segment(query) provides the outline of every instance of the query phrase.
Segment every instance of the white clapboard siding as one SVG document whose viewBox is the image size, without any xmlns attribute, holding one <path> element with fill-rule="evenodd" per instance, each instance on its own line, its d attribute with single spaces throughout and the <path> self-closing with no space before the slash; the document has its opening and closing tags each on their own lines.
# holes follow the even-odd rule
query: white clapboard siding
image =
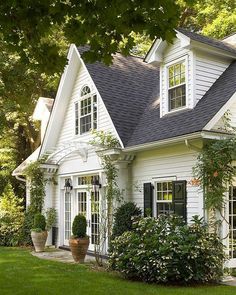
<svg viewBox="0 0 236 295">
<path fill-rule="evenodd" d="M 166 49 L 163 57 L 164 63 L 166 63 L 170 62 L 179 57 L 185 55 L 189 53 L 189 50 L 183 49 L 181 46 L 181 40 L 176 38 L 173 42 L 173 44 L 170 44 Z"/>
<path fill-rule="evenodd" d="M 59 197 L 60 199 L 59 192 L 59 187 L 58 178 L 56 175 L 55 180 L 57 184 L 51 184 L 52 186 L 52 192 L 53 192 L 51 196 L 49 197 L 52 197 L 52 208 L 55 208 L 57 213 L 57 217 L 56 219 L 55 226 L 58 227 L 59 223 Z"/>
<path fill-rule="evenodd" d="M 161 102 L 160 100 L 161 106 L 161 113 L 160 115 L 162 116 L 168 113 L 168 90 L 167 71 L 166 64 L 170 63 L 175 62 L 175 60 L 181 59 L 182 57 L 186 59 L 188 66 L 186 70 L 187 72 L 187 102 L 186 100 L 187 107 L 191 107 L 192 105 L 192 89 L 193 73 L 191 68 L 192 62 L 192 55 L 189 50 L 184 49 L 181 47 L 180 40 L 178 39 L 174 39 L 176 40 L 172 44 L 167 47 L 163 54 L 163 62 L 160 68 L 161 84 Z"/>
<path fill-rule="evenodd" d="M 58 146 L 66 142 L 70 142 L 72 140 L 77 139 L 81 139 L 81 141 L 88 142 L 91 138 L 91 134 L 87 133 L 82 135 L 75 135 L 75 113 L 74 106 L 75 102 L 77 102 L 80 97 L 80 92 L 83 86 L 87 85 L 91 88 L 93 93 L 97 94 L 98 104 L 98 129 L 112 132 L 115 136 L 115 131 L 108 114 L 103 103 L 101 98 L 97 92 L 93 82 L 87 71 L 84 66 L 81 66 L 78 72 L 72 92 L 71 98 L 68 100 L 68 104 L 66 112 L 62 129 L 60 133 L 59 138 L 57 145 Z"/>
<path fill-rule="evenodd" d="M 168 179 L 173 180 L 173 176 L 177 180 L 187 180 L 187 207 L 188 221 L 191 221 L 192 216 L 197 215 L 203 216 L 203 196 L 200 187 L 189 184 L 189 182 L 193 177 L 192 169 L 196 162 L 197 153 L 188 149 L 183 145 L 179 145 L 171 148 L 138 153 L 132 165 L 132 177 L 133 187 L 132 200 L 143 209 L 143 184 L 147 182 L 153 183 L 162 179 Z"/>
<path fill-rule="evenodd" d="M 196 59 L 195 63 L 196 67 L 195 72 L 195 95 L 196 93 L 195 100 L 195 104 L 198 102 L 209 89 L 213 84 L 226 69 L 229 65 L 231 63 L 227 60 L 219 57 L 217 58 L 212 57 L 214 56 L 200 54 L 199 52 L 196 52 Z"/>
</svg>

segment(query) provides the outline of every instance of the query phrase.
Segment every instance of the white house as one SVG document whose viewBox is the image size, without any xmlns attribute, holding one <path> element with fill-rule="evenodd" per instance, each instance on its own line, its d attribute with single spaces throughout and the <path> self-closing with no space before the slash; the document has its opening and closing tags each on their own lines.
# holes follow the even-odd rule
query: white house
<svg viewBox="0 0 236 295">
<path fill-rule="evenodd" d="M 23 169 L 32 158 L 39 158 L 48 154 L 48 158 L 43 167 L 47 174 L 56 173 L 58 185 L 47 183 L 45 207 L 55 207 L 58 213 L 56 242 L 54 232 L 53 239 L 57 246 L 68 246 L 68 240 L 71 233 L 71 226 L 74 216 L 79 213 L 84 213 L 88 221 L 88 234 L 90 238 L 90 250 L 93 250 L 99 230 L 99 218 L 101 211 L 100 201 L 106 187 L 106 181 L 99 157 L 94 146 L 90 144 L 92 137 L 90 130 L 95 129 L 110 132 L 119 140 L 121 147 L 115 163 L 119 169 L 118 182 L 127 200 L 133 201 L 144 210 L 151 207 L 153 216 L 163 213 L 174 212 L 185 217 L 188 223 L 195 214 L 205 218 L 204 201 L 202 189 L 194 183 L 192 170 L 204 141 L 221 138 L 224 134 L 222 117 L 230 109 L 232 126 L 236 126 L 236 49 L 233 37 L 219 41 L 180 29 L 173 43 L 169 44 L 161 40 L 156 40 L 150 49 L 144 61 L 139 58 L 131 56 L 125 57 L 118 53 L 114 57 L 113 65 L 108 67 L 98 62 L 86 65 L 79 54 L 85 49 L 71 45 L 68 55 L 68 63 L 62 76 L 49 118 L 51 100 L 40 98 L 33 117 L 42 121 L 42 142 L 40 148 L 13 172 L 18 177 L 24 174 Z M 225 241 L 230 257 L 229 267 L 236 266 L 236 189 L 229 188 L 234 192 L 226 196 L 225 216 L 229 223 L 224 223 L 224 235 L 228 237 Z M 88 188 L 88 184 L 95 182 L 102 186 L 98 189 Z M 71 184 L 71 190 L 65 191 L 65 184 Z M 29 203 L 30 196 L 26 196 Z"/>
</svg>

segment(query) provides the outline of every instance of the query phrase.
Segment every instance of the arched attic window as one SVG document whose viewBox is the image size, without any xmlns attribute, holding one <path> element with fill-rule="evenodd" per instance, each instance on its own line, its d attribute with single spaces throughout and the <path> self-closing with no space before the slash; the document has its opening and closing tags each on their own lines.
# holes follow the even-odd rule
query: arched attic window
<svg viewBox="0 0 236 295">
<path fill-rule="evenodd" d="M 81 97 L 82 97 L 90 93 L 91 93 L 91 90 L 90 89 L 87 85 L 85 86 L 81 89 Z"/>
<path fill-rule="evenodd" d="M 86 86 L 83 86 L 80 92 L 80 96 L 79 101 L 75 103 L 75 133 L 76 135 L 80 134 L 80 135 L 88 132 L 92 129 L 97 129 L 97 95 L 91 92 L 91 88 L 89 86 L 85 85 Z"/>
</svg>

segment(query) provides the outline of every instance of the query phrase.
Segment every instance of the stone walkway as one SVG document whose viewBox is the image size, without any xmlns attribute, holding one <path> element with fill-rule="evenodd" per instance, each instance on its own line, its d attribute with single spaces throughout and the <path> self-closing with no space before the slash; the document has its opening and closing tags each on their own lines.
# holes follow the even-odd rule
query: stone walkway
<svg viewBox="0 0 236 295">
<path fill-rule="evenodd" d="M 75 263 L 72 256 L 71 252 L 69 251 L 58 249 L 46 249 L 46 251 L 37 253 L 35 251 L 31 252 L 32 255 L 42 259 L 57 261 L 67 263 Z M 94 262 L 95 260 L 94 256 L 86 255 L 85 262 L 86 263 Z"/>
</svg>

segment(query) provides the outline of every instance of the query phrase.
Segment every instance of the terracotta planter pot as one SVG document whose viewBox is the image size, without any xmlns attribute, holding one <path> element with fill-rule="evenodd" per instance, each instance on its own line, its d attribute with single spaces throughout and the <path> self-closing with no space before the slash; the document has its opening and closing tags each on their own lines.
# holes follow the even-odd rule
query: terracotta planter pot
<svg viewBox="0 0 236 295">
<path fill-rule="evenodd" d="M 31 231 L 31 236 L 35 250 L 35 252 L 43 252 L 45 248 L 46 241 L 47 239 L 48 233 L 47 231 L 39 232 Z"/>
<path fill-rule="evenodd" d="M 69 244 L 72 254 L 74 261 L 80 263 L 84 263 L 84 261 L 89 245 L 89 238 L 72 238 L 69 240 Z"/>
</svg>

